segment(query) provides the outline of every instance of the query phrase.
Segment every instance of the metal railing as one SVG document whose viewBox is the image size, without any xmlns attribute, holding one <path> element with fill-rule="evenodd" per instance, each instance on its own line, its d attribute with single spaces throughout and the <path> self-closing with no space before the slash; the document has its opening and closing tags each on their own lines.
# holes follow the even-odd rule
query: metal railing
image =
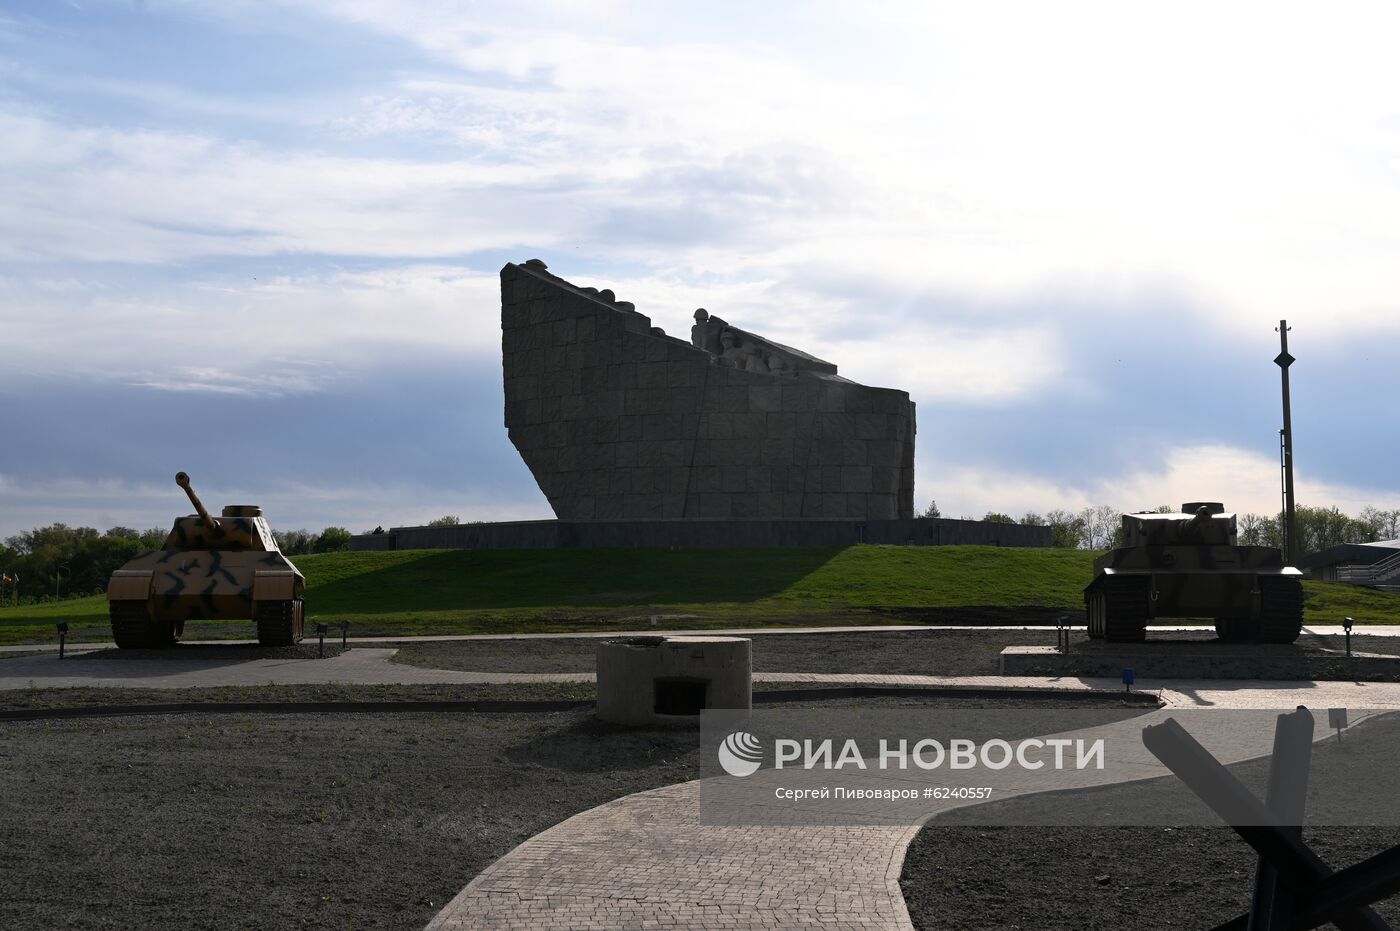
<svg viewBox="0 0 1400 931">
<path fill-rule="evenodd" d="M 1339 567 L 1337 571 L 1338 580 L 1352 584 L 1371 586 L 1376 586 L 1400 582 L 1400 552 L 1396 553 L 1368 566 L 1359 566 Z"/>
</svg>

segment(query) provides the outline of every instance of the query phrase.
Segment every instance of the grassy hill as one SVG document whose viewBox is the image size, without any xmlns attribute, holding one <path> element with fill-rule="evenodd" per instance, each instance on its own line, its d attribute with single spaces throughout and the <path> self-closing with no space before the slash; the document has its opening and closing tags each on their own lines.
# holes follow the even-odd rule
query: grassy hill
<svg viewBox="0 0 1400 931">
<path fill-rule="evenodd" d="M 307 603 L 312 619 L 335 624 L 348 619 L 356 635 L 633 629 L 646 626 L 658 615 L 658 629 L 753 625 L 911 623 L 980 619 L 1045 623 L 1060 612 L 1078 616 L 1094 553 L 1062 549 L 855 546 L 846 548 L 656 550 L 409 551 L 336 553 L 295 558 L 308 581 Z M 67 620 L 72 640 L 108 639 L 105 599 L 96 597 L 37 606 L 0 609 L 0 644 L 52 639 L 55 622 Z M 1340 584 L 1305 582 L 1308 624 L 1337 623 L 1348 614 L 1362 623 L 1400 623 L 1400 597 Z M 187 626 L 187 638 L 252 636 L 250 622 L 200 622 Z"/>
</svg>

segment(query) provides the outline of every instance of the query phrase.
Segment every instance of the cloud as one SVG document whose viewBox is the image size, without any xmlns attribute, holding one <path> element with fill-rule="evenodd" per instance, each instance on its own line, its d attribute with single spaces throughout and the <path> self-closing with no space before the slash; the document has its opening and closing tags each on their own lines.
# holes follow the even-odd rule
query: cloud
<svg viewBox="0 0 1400 931">
<path fill-rule="evenodd" d="M 539 4 L 509 18 L 471 4 L 365 1 L 330 5 L 287 2 L 281 8 L 415 44 L 425 57 L 421 70 L 331 112 L 325 125 L 343 144 L 281 151 L 236 140 L 58 125 L 21 114 L 6 119 L 0 163 L 27 183 L 0 221 L 28 234 L 6 238 L 10 260 L 85 257 L 162 263 L 209 255 L 318 254 L 445 258 L 516 243 L 574 251 L 589 258 L 762 277 L 766 270 L 847 267 L 906 290 L 949 290 L 1007 304 L 1053 289 L 1102 301 L 1150 287 L 1189 294 L 1201 320 L 1235 335 L 1285 316 L 1329 333 L 1352 326 L 1400 328 L 1388 266 L 1399 242 L 1400 123 L 1386 93 L 1400 69 L 1379 40 L 1384 8 L 1327 20 L 1260 7 L 1218 18 L 1206 33 L 1179 19 L 1094 3 L 1017 10 L 1036 38 L 1006 35 L 1002 14 L 958 5 L 892 4 L 876 15 L 835 16 L 827 31 L 754 32 L 767 18 L 714 16 L 682 33 L 640 6 L 593 24 L 579 7 Z M 196 4 L 207 16 L 244 26 L 262 6 Z M 396 157 L 356 155 L 353 141 L 389 137 L 398 145 Z M 1365 23 L 1354 44 L 1322 41 Z M 1277 46 L 1256 41 L 1263 21 Z"/>
<path fill-rule="evenodd" d="M 324 482 L 313 485 L 291 482 L 219 483 L 195 474 L 192 482 L 210 509 L 234 502 L 259 504 L 273 527 L 280 530 L 300 528 L 318 531 L 328 526 L 343 526 L 358 534 L 379 526 L 424 524 L 447 513 L 478 520 L 516 520 L 549 519 L 553 516 L 542 497 L 539 501 L 503 499 L 468 486 L 430 487 L 414 482 Z M 28 529 L 57 522 L 106 530 L 115 526 L 164 528 L 189 510 L 188 502 L 171 475 L 169 483 L 124 481 L 113 479 L 16 480 L 0 474 L 0 539 Z"/>
<path fill-rule="evenodd" d="M 12 343 L 26 347 L 0 382 L 47 374 L 125 383 L 171 390 L 277 395 L 315 391 L 383 358 L 413 352 L 455 352 L 465 361 L 499 352 L 499 279 L 495 274 L 450 266 L 413 264 L 350 270 L 307 271 L 254 280 L 252 275 L 233 273 L 114 286 L 94 277 L 29 281 L 12 277 L 0 282 L 0 322 Z"/>
<path fill-rule="evenodd" d="M 961 465 L 939 471 L 933 462 L 920 462 L 915 502 L 921 509 L 929 499 L 936 499 L 945 515 L 979 517 L 991 510 L 1018 516 L 1030 511 L 1041 513 L 1054 508 L 1078 509 L 1104 504 L 1126 511 L 1150 509 L 1165 503 L 1176 507 L 1191 500 L 1218 500 L 1233 512 L 1271 514 L 1282 510 L 1278 460 L 1235 447 L 1213 444 L 1172 449 L 1126 473 L 1096 473 L 1087 468 L 1079 475 L 1055 480 L 1036 470 L 993 465 Z M 1295 491 L 1298 504 L 1337 507 L 1353 516 L 1368 505 L 1385 509 L 1400 508 L 1400 489 L 1320 479 L 1300 472 Z"/>
<path fill-rule="evenodd" d="M 436 163 L 284 152 L 196 135 L 153 131 L 71 128 L 31 115 L 0 112 L 0 170 L 25 181 L 0 207 L 0 228 L 15 232 L 0 240 L 0 259 L 15 262 L 90 261 L 170 263 L 199 257 L 301 254 L 402 257 L 458 255 L 530 239 L 542 198 L 519 185 L 527 177 L 517 168 L 464 162 Z"/>
<path fill-rule="evenodd" d="M 385 526 L 454 513 L 465 519 L 508 519 L 549 516 L 548 505 L 508 439 L 502 424 L 503 400 L 497 359 L 476 363 L 454 351 L 384 347 L 372 360 L 304 394 L 273 395 L 262 391 L 167 390 L 111 381 L 98 382 L 61 376 L 33 377 L 16 386 L 0 385 L 0 436 L 7 437 L 0 460 L 0 535 L 58 520 L 92 526 L 164 524 L 185 505 L 171 478 L 177 470 L 188 471 L 208 503 L 243 501 L 266 505 L 274 526 Z M 283 372 L 297 372 L 296 360 L 287 359 Z"/>
<path fill-rule="evenodd" d="M 205 392 L 254 396 L 279 397 L 284 395 L 305 393 L 317 387 L 315 379 L 308 373 L 297 372 L 285 373 L 266 373 L 259 375 L 241 375 L 216 368 L 180 366 L 165 372 L 143 373 L 134 374 L 130 383 L 134 386 L 159 390 Z"/>
<path fill-rule="evenodd" d="M 1386 91 L 1400 75 L 1383 39 L 1395 11 L 1371 3 L 1325 19 L 1250 3 L 1222 17 L 1207 9 L 1213 28 L 1203 33 L 1192 15 L 1158 16 L 1103 2 L 1017 6 L 1018 33 L 1007 34 L 1004 10 L 957 4 L 888 4 L 850 20 L 832 9 L 841 46 L 803 48 L 804 35 L 745 34 L 740 16 L 723 42 L 697 42 L 527 16 L 508 23 L 485 21 L 475 8 L 440 4 L 363 2 L 338 7 L 339 15 L 413 43 L 477 81 L 404 86 L 394 105 L 418 126 L 451 125 L 463 114 L 491 114 L 471 131 L 473 141 L 526 142 L 533 157 L 594 152 L 636 181 L 655 179 L 676 162 L 704 165 L 744 151 L 790 150 L 798 164 L 839 164 L 861 183 L 814 218 L 781 215 L 761 225 L 769 246 L 746 258 L 756 264 L 860 265 L 886 281 L 946 288 L 1009 300 L 1054 287 L 1104 297 L 1157 282 L 1196 296 L 1211 324 L 1237 332 L 1286 316 L 1373 326 L 1399 326 L 1388 267 L 1396 245 L 1400 127 Z M 623 193 L 647 201 L 648 186 L 634 182 Z"/>
<path fill-rule="evenodd" d="M 1392 267 L 1400 240 L 1400 119 L 1390 91 L 1400 78 L 1389 7 L 1357 6 L 1326 16 L 1263 5 L 1173 7 L 1171 14 L 1118 4 L 1020 5 L 889 3 L 857 12 L 836 3 L 683 6 L 539 2 L 498 6 L 429 0 L 168 0 L 138 14 L 109 3 L 156 34 L 176 20 L 195 47 L 113 83 L 100 108 L 71 102 L 113 78 L 105 62 L 77 54 L 81 23 L 50 31 L 44 54 L 18 42 L 0 109 L 0 169 L 10 183 L 0 203 L 0 326 L 13 353 L 0 379 L 5 400 L 30 409 L 45 392 L 119 420 L 108 395 L 152 405 L 177 423 L 214 416 L 242 427 L 315 413 L 302 475 L 371 458 L 341 434 L 376 429 L 428 491 L 460 487 L 441 464 L 506 476 L 499 500 L 541 501 L 500 432 L 496 267 L 536 255 L 567 279 L 613 290 L 682 338 L 696 307 L 837 363 L 852 379 L 910 390 L 920 407 L 921 496 L 965 495 L 969 510 L 1039 508 L 1177 493 L 1261 501 L 1266 491 L 1228 477 L 1260 470 L 1277 416 L 1274 325 L 1284 315 L 1295 328 L 1295 420 L 1324 495 L 1385 498 L 1394 437 L 1386 377 L 1400 331 Z M 305 66 L 222 81 L 179 70 L 204 51 L 237 52 L 272 36 Z M 90 454 L 59 432 L 30 435 L 50 473 Z M 386 373 L 429 363 L 442 383 L 399 384 Z M 435 396 L 431 417 L 414 409 L 446 383 L 475 420 Z M 357 476 L 325 474 L 327 485 L 353 487 Z M 1257 440 L 1243 461 L 1220 453 Z"/>
</svg>

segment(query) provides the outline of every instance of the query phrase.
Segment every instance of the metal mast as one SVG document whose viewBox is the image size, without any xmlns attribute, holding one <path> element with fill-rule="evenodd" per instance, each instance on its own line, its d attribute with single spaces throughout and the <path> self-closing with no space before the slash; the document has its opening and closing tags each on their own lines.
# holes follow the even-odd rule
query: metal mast
<svg viewBox="0 0 1400 931">
<path fill-rule="evenodd" d="M 1288 353 L 1287 336 L 1289 329 L 1285 320 L 1281 320 L 1276 330 L 1281 337 L 1281 351 L 1274 361 L 1281 367 L 1283 418 L 1282 443 L 1284 498 L 1283 546 L 1286 565 L 1295 566 L 1298 560 L 1296 532 L 1291 417 L 1289 382 L 1289 368 L 1296 359 Z"/>
</svg>

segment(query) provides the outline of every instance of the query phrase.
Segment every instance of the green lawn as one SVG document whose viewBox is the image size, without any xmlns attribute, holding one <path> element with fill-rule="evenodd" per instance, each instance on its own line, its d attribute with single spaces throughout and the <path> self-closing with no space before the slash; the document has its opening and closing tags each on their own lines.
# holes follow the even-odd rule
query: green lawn
<svg viewBox="0 0 1400 931">
<path fill-rule="evenodd" d="M 1059 549 L 858 546 L 846 548 L 663 550 L 588 550 L 355 552 L 296 557 L 308 580 L 307 605 L 314 621 L 351 621 L 355 635 L 630 629 L 648 625 L 650 615 L 662 615 L 658 628 L 815 623 L 858 624 L 908 621 L 919 609 L 1036 607 L 1077 613 L 1082 609 L 1081 590 L 1091 577 L 1093 552 Z M 105 599 L 95 597 L 39 606 L 0 610 L 0 644 L 52 640 L 54 623 L 66 619 L 74 641 L 108 638 Z M 1306 582 L 1308 624 L 1338 623 L 1348 614 L 1361 623 L 1400 623 L 1400 596 L 1333 583 Z M 199 622 L 187 626 L 187 639 L 251 636 L 249 622 Z"/>
</svg>

